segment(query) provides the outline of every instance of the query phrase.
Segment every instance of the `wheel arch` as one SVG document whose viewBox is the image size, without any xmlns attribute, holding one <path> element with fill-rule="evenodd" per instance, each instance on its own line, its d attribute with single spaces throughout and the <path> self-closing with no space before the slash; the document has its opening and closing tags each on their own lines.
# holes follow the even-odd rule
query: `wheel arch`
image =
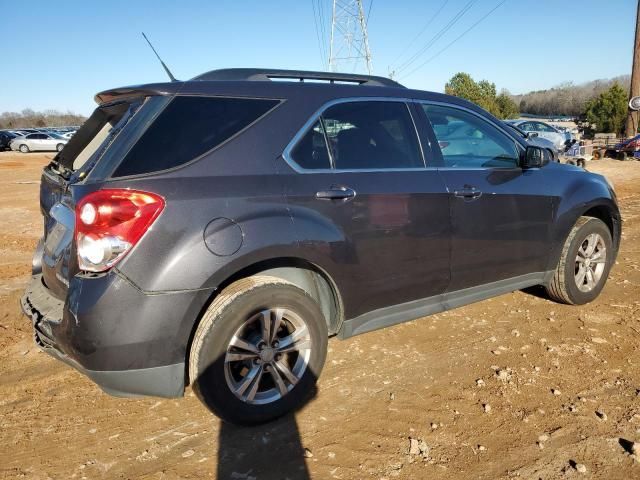
<svg viewBox="0 0 640 480">
<path fill-rule="evenodd" d="M 621 219 L 619 211 L 612 199 L 604 198 L 588 203 L 582 204 L 580 208 L 574 208 L 566 212 L 562 216 L 558 218 L 556 223 L 558 227 L 556 231 L 554 245 L 551 252 L 548 270 L 555 270 L 567 236 L 580 217 L 590 217 L 599 219 L 607 226 L 611 234 L 614 248 L 614 261 L 619 248 L 621 235 Z"/>
<path fill-rule="evenodd" d="M 227 286 L 243 278 L 259 274 L 280 278 L 289 282 L 302 289 L 318 302 L 326 322 L 329 335 L 336 335 L 343 321 L 344 313 L 342 298 L 335 282 L 327 272 L 317 265 L 305 259 L 293 257 L 279 257 L 259 261 L 243 267 L 220 282 L 203 306 L 192 325 L 186 349 L 185 368 L 185 381 L 188 382 L 189 376 L 189 357 L 194 336 L 203 315 L 220 292 L 224 290 Z"/>
</svg>

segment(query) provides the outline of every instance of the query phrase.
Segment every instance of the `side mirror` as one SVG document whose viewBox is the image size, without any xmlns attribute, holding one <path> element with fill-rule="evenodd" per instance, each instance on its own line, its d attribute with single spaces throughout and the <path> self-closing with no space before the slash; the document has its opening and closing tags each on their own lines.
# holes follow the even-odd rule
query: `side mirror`
<svg viewBox="0 0 640 480">
<path fill-rule="evenodd" d="M 525 152 L 521 164 L 522 169 L 539 168 L 543 166 L 548 163 L 548 159 L 545 154 L 545 150 L 539 147 L 535 146 L 528 146 Z"/>
<path fill-rule="evenodd" d="M 534 138 L 539 136 L 539 133 L 535 132 L 528 132 L 527 135 L 528 138 Z"/>
</svg>

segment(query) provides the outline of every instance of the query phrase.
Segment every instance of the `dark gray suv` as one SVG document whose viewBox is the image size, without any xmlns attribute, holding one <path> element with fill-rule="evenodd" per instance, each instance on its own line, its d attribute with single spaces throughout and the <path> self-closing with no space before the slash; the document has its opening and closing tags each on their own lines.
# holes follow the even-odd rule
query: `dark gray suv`
<svg viewBox="0 0 640 480">
<path fill-rule="evenodd" d="M 545 150 L 532 145 L 478 106 L 448 95 L 411 90 L 385 78 L 316 72 L 246 69 L 207 72 L 189 81 L 152 84 L 106 90 L 95 97 L 100 106 L 45 169 L 41 181 L 40 203 L 44 220 L 44 236 L 33 259 L 33 278 L 22 300 L 22 309 L 32 319 L 37 345 L 89 376 L 110 394 L 180 397 L 188 383 L 208 408 L 230 422 L 249 424 L 269 421 L 297 407 L 310 395 L 325 360 L 328 336 L 344 338 L 530 286 L 544 285 L 552 299 L 573 305 L 592 301 L 603 287 L 618 250 L 622 225 L 612 186 L 601 176 L 549 161 Z"/>
</svg>

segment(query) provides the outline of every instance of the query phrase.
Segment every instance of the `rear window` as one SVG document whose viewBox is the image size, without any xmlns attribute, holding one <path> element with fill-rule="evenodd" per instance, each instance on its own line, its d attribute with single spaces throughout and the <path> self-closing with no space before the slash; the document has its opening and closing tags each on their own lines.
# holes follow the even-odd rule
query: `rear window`
<svg viewBox="0 0 640 480">
<path fill-rule="evenodd" d="M 216 147 L 255 121 L 279 103 L 277 100 L 178 96 L 172 100 L 143 134 L 131 149 L 112 175 L 118 177 L 146 173 L 168 169 L 187 163 Z"/>
</svg>

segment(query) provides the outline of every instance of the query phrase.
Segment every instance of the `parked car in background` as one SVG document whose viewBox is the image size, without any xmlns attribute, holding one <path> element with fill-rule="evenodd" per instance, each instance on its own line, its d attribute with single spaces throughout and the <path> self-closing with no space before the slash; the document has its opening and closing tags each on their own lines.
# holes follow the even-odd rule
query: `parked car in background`
<svg viewBox="0 0 640 480">
<path fill-rule="evenodd" d="M 7 131 L 0 131 L 0 151 L 6 150 L 10 148 L 9 145 L 12 140 L 17 137 L 17 135 L 11 132 Z"/>
<path fill-rule="evenodd" d="M 529 133 L 536 133 L 538 137 L 545 138 L 552 142 L 558 149 L 563 149 L 567 139 L 564 133 L 559 131 L 545 122 L 522 119 L 519 120 L 514 120 L 508 121 L 523 131 Z"/>
<path fill-rule="evenodd" d="M 614 145 L 611 149 L 612 150 L 609 154 L 620 160 L 626 160 L 630 157 L 637 157 L 637 152 L 640 152 L 640 135 L 636 135 L 636 136 L 625 140 L 621 142 Z"/>
<path fill-rule="evenodd" d="M 559 161 L 559 156 L 563 153 L 563 149 L 558 148 L 554 143 L 549 140 L 545 138 L 540 137 L 535 134 L 528 133 L 522 130 L 517 126 L 507 121 L 503 123 L 509 128 L 513 130 L 519 135 L 524 138 L 527 143 L 533 145 L 543 148 L 549 152 L 552 157 L 554 161 Z"/>
<path fill-rule="evenodd" d="M 621 235 L 621 219 L 613 189 L 604 177 L 549 160 L 549 152 L 531 143 L 478 106 L 459 97 L 408 89 L 388 78 L 331 73 L 254 69 L 229 69 L 204 73 L 195 79 L 111 89 L 97 94 L 98 108 L 59 154 L 44 168 L 39 191 L 45 233 L 35 252 L 31 280 L 21 301 L 40 348 L 81 371 L 114 395 L 182 396 L 188 383 L 204 405 L 229 422 L 252 425 L 277 418 L 301 406 L 311 395 L 326 358 L 329 335 L 346 338 L 534 285 L 544 285 L 551 299 L 563 303 L 582 305 L 598 297 L 615 262 Z M 352 355 L 349 368 L 370 369 Z"/>
<path fill-rule="evenodd" d="M 21 137 L 17 137 L 12 140 L 10 144 L 11 150 L 15 151 L 19 151 L 23 153 L 27 153 L 31 151 L 56 151 L 60 152 L 69 140 L 56 134 L 38 133 L 31 133 Z"/>
<path fill-rule="evenodd" d="M 62 136 L 62 137 L 67 139 L 68 141 L 75 133 L 75 131 L 70 131 L 59 134 Z"/>
</svg>

